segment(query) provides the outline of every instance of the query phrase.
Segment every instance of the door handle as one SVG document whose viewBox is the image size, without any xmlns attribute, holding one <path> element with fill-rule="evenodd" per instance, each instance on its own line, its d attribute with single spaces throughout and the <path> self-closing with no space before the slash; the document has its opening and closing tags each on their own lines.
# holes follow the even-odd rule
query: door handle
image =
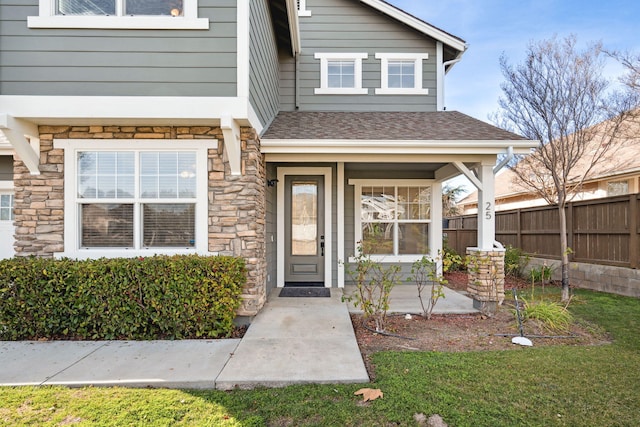
<svg viewBox="0 0 640 427">
<path fill-rule="evenodd" d="M 321 236 L 320 246 L 321 250 L 321 256 L 324 257 L 325 255 L 325 245 L 324 236 Z"/>
</svg>

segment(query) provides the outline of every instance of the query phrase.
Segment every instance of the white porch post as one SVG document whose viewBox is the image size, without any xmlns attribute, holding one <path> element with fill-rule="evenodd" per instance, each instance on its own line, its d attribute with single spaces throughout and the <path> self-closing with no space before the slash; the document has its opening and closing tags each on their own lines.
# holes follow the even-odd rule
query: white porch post
<svg viewBox="0 0 640 427">
<path fill-rule="evenodd" d="M 442 242 L 443 237 L 442 232 L 442 221 L 443 217 L 442 208 L 442 182 L 434 182 L 432 186 L 431 209 L 431 220 L 429 236 L 429 241 L 430 255 L 432 259 L 437 260 L 437 266 L 436 266 L 438 274 L 442 274 L 442 259 L 441 261 L 443 245 Z"/>
<path fill-rule="evenodd" d="M 483 186 L 478 191 L 478 226 L 477 247 L 481 250 L 492 250 L 495 239 L 495 194 L 494 181 L 493 164 L 483 164 L 478 167 L 478 177 Z"/>
</svg>

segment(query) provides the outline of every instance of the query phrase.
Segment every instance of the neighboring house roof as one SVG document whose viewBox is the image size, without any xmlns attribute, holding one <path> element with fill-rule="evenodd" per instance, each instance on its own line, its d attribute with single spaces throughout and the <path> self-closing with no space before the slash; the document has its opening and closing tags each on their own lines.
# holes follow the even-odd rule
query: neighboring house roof
<svg viewBox="0 0 640 427">
<path fill-rule="evenodd" d="M 440 111 L 436 112 L 280 112 L 263 135 L 262 140 L 394 140 L 413 141 L 526 141 L 523 137 L 496 127 L 456 111 Z"/>
<path fill-rule="evenodd" d="M 634 173 L 640 172 L 640 123 L 629 122 L 624 134 L 610 142 L 614 145 L 592 168 L 583 183 L 600 181 Z M 512 169 L 505 169 L 495 177 L 495 191 L 496 203 L 500 204 L 500 199 L 529 195 L 534 195 L 531 191 L 524 188 L 518 181 L 518 177 Z M 589 151 L 594 152 L 602 141 L 602 135 L 597 132 L 591 142 L 590 150 L 586 150 L 586 154 L 574 167 L 572 175 L 577 180 L 583 175 L 590 163 Z M 478 197 L 477 190 L 460 201 L 458 205 L 463 206 L 477 203 Z M 596 124 L 595 130 L 606 128 Z M 535 167 L 535 163 L 526 165 L 530 168 Z"/>
</svg>

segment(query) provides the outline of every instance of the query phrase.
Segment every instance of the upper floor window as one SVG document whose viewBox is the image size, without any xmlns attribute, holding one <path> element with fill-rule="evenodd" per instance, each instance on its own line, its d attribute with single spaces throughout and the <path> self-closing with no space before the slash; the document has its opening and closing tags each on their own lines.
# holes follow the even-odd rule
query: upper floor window
<svg viewBox="0 0 640 427">
<path fill-rule="evenodd" d="M 302 16 L 306 17 L 311 16 L 311 11 L 306 9 L 306 0 L 297 0 L 298 16 Z"/>
<path fill-rule="evenodd" d="M 39 16 L 28 17 L 28 27 L 33 28 L 81 28 L 146 29 L 208 29 L 209 25 L 208 19 L 197 19 L 198 0 L 40 0 Z"/>
<path fill-rule="evenodd" d="M 320 88 L 315 89 L 315 94 L 368 94 L 368 89 L 362 87 L 362 60 L 367 58 L 367 53 L 316 53 L 315 58 L 321 60 L 321 71 Z"/>
<path fill-rule="evenodd" d="M 152 1 L 142 0 L 57 0 L 55 14 L 58 15 L 78 15 L 101 16 L 133 16 L 137 15 L 160 16 L 183 16 L 183 0 L 156 0 Z"/>
<path fill-rule="evenodd" d="M 404 94 L 413 95 L 421 95 L 428 94 L 428 89 L 422 88 L 423 78 L 423 66 L 422 61 L 428 59 L 428 54 L 403 53 L 399 54 L 395 53 L 376 53 L 376 59 L 381 59 L 381 87 L 376 90 L 375 94 L 381 94 L 400 95 Z"/>
</svg>

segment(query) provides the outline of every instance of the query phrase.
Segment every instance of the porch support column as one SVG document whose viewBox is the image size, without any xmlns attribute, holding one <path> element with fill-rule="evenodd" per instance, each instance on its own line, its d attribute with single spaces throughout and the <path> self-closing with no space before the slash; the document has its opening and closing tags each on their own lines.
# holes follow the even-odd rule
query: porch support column
<svg viewBox="0 0 640 427">
<path fill-rule="evenodd" d="M 495 195 L 494 180 L 493 165 L 482 164 L 478 168 L 479 179 L 481 186 L 478 191 L 478 226 L 477 247 L 482 250 L 492 250 L 494 245 L 495 237 Z"/>
<path fill-rule="evenodd" d="M 442 261 L 441 259 L 443 255 L 442 226 L 442 221 L 443 217 L 442 210 L 442 182 L 435 182 L 432 186 L 431 209 L 431 213 L 430 218 L 431 220 L 429 236 L 429 241 L 430 255 L 433 260 L 436 260 L 436 269 L 438 275 L 442 275 Z"/>
<path fill-rule="evenodd" d="M 482 163 L 477 170 L 481 185 L 478 189 L 478 235 L 476 248 L 467 248 L 469 278 L 467 290 L 474 300 L 474 308 L 478 309 L 487 315 L 492 315 L 504 299 L 504 248 L 494 248 L 495 236 L 495 193 L 493 164 Z"/>
</svg>

